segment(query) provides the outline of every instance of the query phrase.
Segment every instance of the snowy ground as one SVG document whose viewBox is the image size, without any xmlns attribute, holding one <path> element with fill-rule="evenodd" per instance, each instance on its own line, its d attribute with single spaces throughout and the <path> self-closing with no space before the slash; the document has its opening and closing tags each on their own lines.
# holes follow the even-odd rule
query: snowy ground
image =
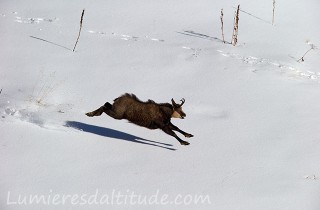
<svg viewBox="0 0 320 210">
<path fill-rule="evenodd" d="M 125 1 L 79 1 L 1 0 L 0 5 L 0 82 L 0 164 L 0 209 L 200 209 L 239 210 L 318 210 L 320 206 L 320 132 L 320 77 L 319 40 L 320 30 L 318 26 L 320 4 L 318 0 L 294 1 L 276 1 L 275 24 L 271 25 L 272 15 L 272 0 L 254 1 L 246 0 L 233 1 L 202 0 L 198 1 L 184 0 L 168 1 L 143 0 Z M 185 97 L 184 111 L 188 114 L 185 120 L 171 120 L 182 129 L 193 134 L 189 146 L 182 146 L 173 138 L 158 130 L 148 130 L 123 121 L 117 121 L 107 116 L 88 118 L 84 114 L 117 97 L 125 92 L 134 93 L 142 100 L 152 99 L 158 102 L 169 102 L 171 98 L 178 100 Z M 231 40 L 234 10 L 239 3 L 241 8 L 239 27 L 239 43 L 235 46 L 221 43 L 220 9 L 224 9 L 224 31 L 227 41 Z M 81 11 L 85 8 L 82 32 L 76 51 L 71 52 L 78 34 Z M 306 54 L 304 62 L 297 62 L 313 45 L 314 49 Z M 39 195 L 39 202 L 28 200 Z M 203 196 L 203 202 L 199 202 L 198 196 Z"/>
</svg>

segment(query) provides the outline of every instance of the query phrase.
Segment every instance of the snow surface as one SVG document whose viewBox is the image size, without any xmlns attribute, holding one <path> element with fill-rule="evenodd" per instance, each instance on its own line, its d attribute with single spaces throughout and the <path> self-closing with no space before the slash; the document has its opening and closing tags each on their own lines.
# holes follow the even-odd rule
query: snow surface
<svg viewBox="0 0 320 210">
<path fill-rule="evenodd" d="M 320 209 L 320 132 L 320 70 L 319 47 L 320 30 L 318 26 L 320 4 L 318 0 L 294 1 L 290 0 L 276 1 L 275 24 L 271 25 L 272 13 L 272 0 L 257 1 L 241 0 L 236 1 L 200 0 L 162 0 L 73 1 L 1 0 L 0 5 L 0 76 L 1 80 L 0 107 L 0 209 L 200 209 L 239 210 L 316 210 Z M 152 99 L 158 102 L 169 102 L 171 98 L 186 99 L 184 110 L 188 117 L 183 120 L 171 120 L 182 129 L 193 134 L 189 146 L 182 146 L 173 138 L 158 130 L 148 130 L 123 121 L 117 121 L 107 116 L 88 118 L 83 114 L 94 109 L 126 92 L 134 93 L 142 100 Z M 15 204 L 19 196 L 40 195 L 50 196 L 59 195 L 94 195 L 97 191 L 100 195 L 110 195 L 114 192 L 147 196 L 168 195 L 170 203 L 124 204 L 72 204 L 70 200 L 63 204 Z M 228 43 L 231 38 L 235 8 L 240 3 L 241 9 L 239 27 L 239 43 L 235 46 L 221 43 L 220 9 L 224 8 L 224 32 Z M 202 204 L 171 202 L 179 195 L 187 200 L 192 196 L 207 195 L 210 201 Z M 85 8 L 82 32 L 75 52 L 71 52 L 78 33 L 81 11 Z M 310 47 L 315 48 L 307 53 L 304 62 L 297 62 Z"/>
</svg>

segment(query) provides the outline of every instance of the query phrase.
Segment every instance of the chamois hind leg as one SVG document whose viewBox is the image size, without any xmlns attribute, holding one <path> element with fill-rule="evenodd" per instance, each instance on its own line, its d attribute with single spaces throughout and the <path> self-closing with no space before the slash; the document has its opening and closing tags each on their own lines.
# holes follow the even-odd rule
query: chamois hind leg
<svg viewBox="0 0 320 210">
<path fill-rule="evenodd" d="M 163 131 L 169 135 L 173 136 L 174 137 L 179 141 L 181 145 L 189 145 L 190 143 L 186 141 L 184 141 L 177 136 L 174 132 L 174 131 L 171 130 L 169 126 L 166 126 L 162 128 Z"/>
<path fill-rule="evenodd" d="M 112 108 L 112 105 L 111 104 L 107 102 L 108 103 L 106 103 L 98 109 L 94 111 L 86 113 L 87 116 L 91 117 L 95 116 L 99 116 L 107 110 Z"/>
<path fill-rule="evenodd" d="M 96 116 L 100 116 L 104 111 L 103 110 L 103 106 L 98 109 L 94 111 L 86 113 L 87 116 L 91 117 Z"/>
<path fill-rule="evenodd" d="M 193 137 L 193 135 L 185 132 L 180 129 L 176 126 L 174 125 L 170 122 L 169 125 L 171 129 L 179 132 L 184 135 L 184 136 L 188 138 Z"/>
<path fill-rule="evenodd" d="M 104 107 L 103 110 L 103 112 L 110 116 L 111 117 L 115 119 L 123 119 L 123 114 L 120 112 L 119 111 L 115 112 L 113 108 L 113 104 L 112 106 L 108 101 L 103 107 Z"/>
</svg>

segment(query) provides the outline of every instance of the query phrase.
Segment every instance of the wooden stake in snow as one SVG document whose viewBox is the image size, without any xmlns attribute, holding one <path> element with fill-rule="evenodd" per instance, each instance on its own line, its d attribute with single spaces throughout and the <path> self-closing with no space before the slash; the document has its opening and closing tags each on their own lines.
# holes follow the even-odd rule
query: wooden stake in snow
<svg viewBox="0 0 320 210">
<path fill-rule="evenodd" d="M 223 16 L 224 16 L 223 9 L 221 9 L 221 16 L 220 17 L 221 21 L 221 25 L 222 37 L 223 43 L 225 43 L 224 31 L 224 27 Z"/>
<path fill-rule="evenodd" d="M 85 9 L 83 9 L 80 22 L 80 27 L 77 39 L 73 49 L 73 53 L 74 52 L 77 44 L 79 40 L 80 35 L 82 27 L 84 13 L 85 11 Z"/>
<path fill-rule="evenodd" d="M 238 36 L 239 16 L 240 6 L 239 4 L 235 13 L 234 21 L 234 25 L 232 37 L 231 43 L 233 44 L 234 47 L 237 44 L 238 40 Z"/>
</svg>

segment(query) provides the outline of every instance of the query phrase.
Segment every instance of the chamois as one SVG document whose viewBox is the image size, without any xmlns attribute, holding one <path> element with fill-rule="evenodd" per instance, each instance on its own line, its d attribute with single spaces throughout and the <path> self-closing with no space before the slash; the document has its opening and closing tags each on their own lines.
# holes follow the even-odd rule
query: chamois
<svg viewBox="0 0 320 210">
<path fill-rule="evenodd" d="M 98 109 L 94 111 L 85 114 L 90 117 L 99 116 L 103 113 L 105 113 L 111 117 L 118 120 L 125 119 L 137 125 L 151 129 L 160 129 L 169 135 L 173 136 L 179 141 L 181 145 L 189 145 L 189 142 L 183 140 L 178 137 L 174 131 L 178 131 L 186 137 L 193 137 L 193 135 L 185 132 L 181 130 L 176 126 L 171 123 L 171 118 L 179 118 L 184 119 L 186 116 L 182 109 L 182 105 L 185 103 L 185 99 L 181 99 L 181 104 L 177 104 L 172 98 L 170 103 L 157 103 L 151 100 L 144 102 L 140 101 L 134 94 L 129 94 L 127 93 L 115 99 L 113 105 L 107 102 L 102 106 Z"/>
</svg>

